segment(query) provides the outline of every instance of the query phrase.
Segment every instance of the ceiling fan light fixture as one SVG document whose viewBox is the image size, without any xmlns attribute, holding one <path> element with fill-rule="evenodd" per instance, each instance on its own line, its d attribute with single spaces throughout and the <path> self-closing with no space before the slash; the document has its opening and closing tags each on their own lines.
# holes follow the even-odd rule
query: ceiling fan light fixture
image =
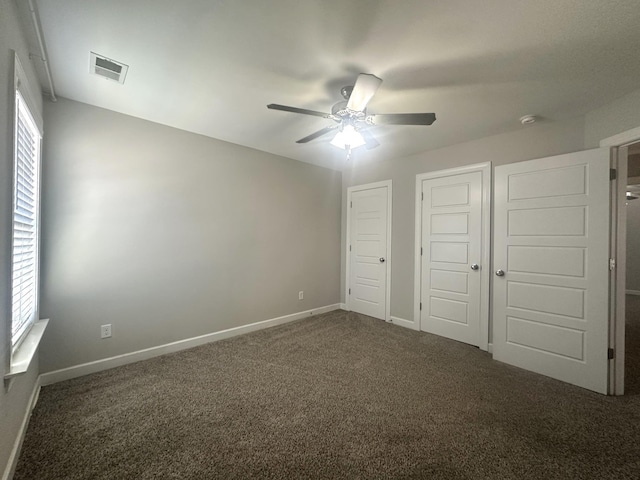
<svg viewBox="0 0 640 480">
<path fill-rule="evenodd" d="M 361 146 L 365 144 L 365 141 L 362 135 L 351 125 L 346 125 L 338 132 L 330 143 L 335 146 L 344 150 L 348 149 L 353 149 Z"/>
</svg>

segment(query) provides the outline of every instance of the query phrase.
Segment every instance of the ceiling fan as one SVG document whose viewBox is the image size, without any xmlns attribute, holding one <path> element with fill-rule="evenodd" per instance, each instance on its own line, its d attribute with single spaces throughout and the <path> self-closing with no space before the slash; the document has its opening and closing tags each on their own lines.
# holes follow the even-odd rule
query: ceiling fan
<svg viewBox="0 0 640 480">
<path fill-rule="evenodd" d="M 368 150 L 376 147 L 380 144 L 367 129 L 368 126 L 377 125 L 431 125 L 436 119 L 435 113 L 367 114 L 366 107 L 383 80 L 371 74 L 361 73 L 353 86 L 345 86 L 340 90 L 344 100 L 333 105 L 330 113 L 328 113 L 276 104 L 269 104 L 266 108 L 320 117 L 332 120 L 336 123 L 321 129 L 297 141 L 296 143 L 306 143 L 332 132 L 338 131 L 331 143 L 336 146 L 347 150 L 347 159 L 349 157 L 351 149 L 364 145 Z"/>
</svg>

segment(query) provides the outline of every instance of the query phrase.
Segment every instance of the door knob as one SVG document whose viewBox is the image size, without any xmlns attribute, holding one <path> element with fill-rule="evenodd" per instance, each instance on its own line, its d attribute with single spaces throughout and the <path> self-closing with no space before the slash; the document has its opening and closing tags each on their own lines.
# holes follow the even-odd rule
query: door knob
<svg viewBox="0 0 640 480">
<path fill-rule="evenodd" d="M 494 273 L 498 276 L 504 276 L 505 274 L 505 272 L 501 269 L 499 269 Z"/>
<path fill-rule="evenodd" d="M 380 257 L 379 260 L 382 264 L 383 263 L 385 262 L 385 258 L 384 257 Z"/>
<path fill-rule="evenodd" d="M 474 264 L 471 265 L 470 268 L 475 271 L 478 270 L 479 270 L 479 265 L 474 263 Z"/>
</svg>

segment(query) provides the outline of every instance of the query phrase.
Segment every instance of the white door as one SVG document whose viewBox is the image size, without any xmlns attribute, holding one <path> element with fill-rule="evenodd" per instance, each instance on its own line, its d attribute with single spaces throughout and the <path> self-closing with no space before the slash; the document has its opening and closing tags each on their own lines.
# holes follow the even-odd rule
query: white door
<svg viewBox="0 0 640 480">
<path fill-rule="evenodd" d="M 389 206 L 388 197 L 390 186 L 386 186 L 355 190 L 350 190 L 350 196 L 349 253 L 349 288 L 348 295 L 349 309 L 361 313 L 381 319 L 386 320 L 387 300 L 387 257 Z"/>
<path fill-rule="evenodd" d="M 609 176 L 610 154 L 608 149 L 598 149 L 496 167 L 495 171 L 494 264 L 494 323 L 493 356 L 498 360 L 602 393 L 607 393 L 609 297 Z"/>
<path fill-rule="evenodd" d="M 459 341 L 478 346 L 480 341 L 482 246 L 482 172 L 476 171 L 471 173 L 455 174 L 422 181 L 421 261 L 420 330 L 443 336 Z"/>
</svg>

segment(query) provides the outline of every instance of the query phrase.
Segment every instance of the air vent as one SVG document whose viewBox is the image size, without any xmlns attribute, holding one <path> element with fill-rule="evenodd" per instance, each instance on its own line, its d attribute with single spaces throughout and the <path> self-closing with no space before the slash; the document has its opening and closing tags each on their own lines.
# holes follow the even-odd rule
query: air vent
<svg viewBox="0 0 640 480">
<path fill-rule="evenodd" d="M 128 70 L 128 66 L 122 63 L 113 60 L 104 56 L 91 52 L 90 72 L 110 80 L 116 81 L 123 84 Z"/>
</svg>

